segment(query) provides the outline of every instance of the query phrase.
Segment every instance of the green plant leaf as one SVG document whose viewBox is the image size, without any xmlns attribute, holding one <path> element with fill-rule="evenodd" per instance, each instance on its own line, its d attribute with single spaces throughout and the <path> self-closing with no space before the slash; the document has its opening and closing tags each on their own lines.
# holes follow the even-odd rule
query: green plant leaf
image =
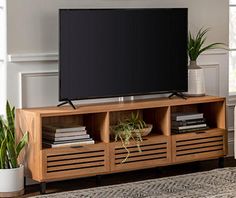
<svg viewBox="0 0 236 198">
<path fill-rule="evenodd" d="M 8 101 L 7 102 L 6 107 L 7 121 L 8 129 L 10 130 L 8 130 L 11 134 L 12 132 L 12 134 L 15 139 L 15 127 L 14 123 L 15 115 L 14 111 L 15 109 L 13 106 L 12 110 Z"/>
<path fill-rule="evenodd" d="M 197 33 L 195 37 L 189 32 L 188 41 L 187 49 L 189 57 L 191 61 L 196 61 L 196 60 L 200 54 L 207 50 L 212 49 L 223 48 L 224 43 L 214 43 L 210 44 L 207 46 L 203 46 L 206 41 L 206 36 L 207 32 L 211 29 L 207 28 L 205 29 L 201 28 Z"/>
<path fill-rule="evenodd" d="M 1 142 L 0 153 L 0 169 L 5 169 L 6 167 L 5 168 L 6 160 L 6 155 L 7 157 L 6 150 L 7 150 L 6 145 L 6 139 L 5 139 Z"/>
<path fill-rule="evenodd" d="M 28 132 L 27 132 L 25 133 L 24 134 L 24 135 L 18 144 L 16 148 L 16 156 L 18 157 L 21 151 L 25 146 L 28 142 L 28 138 L 29 138 Z"/>
<path fill-rule="evenodd" d="M 8 161 L 9 159 L 10 168 L 17 168 L 18 166 L 17 160 L 16 149 L 15 140 L 12 133 L 9 131 L 7 134 L 7 141 L 6 143 L 7 147 Z"/>
</svg>

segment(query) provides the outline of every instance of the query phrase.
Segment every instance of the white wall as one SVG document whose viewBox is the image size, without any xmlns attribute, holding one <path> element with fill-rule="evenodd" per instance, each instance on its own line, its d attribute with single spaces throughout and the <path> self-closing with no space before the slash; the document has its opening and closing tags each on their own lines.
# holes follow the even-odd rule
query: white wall
<svg viewBox="0 0 236 198">
<path fill-rule="evenodd" d="M 33 0 L 22 0 L 18 1 L 14 0 L 7 0 L 8 28 L 8 54 L 33 53 L 58 52 L 58 8 L 94 8 L 100 7 L 104 8 L 109 7 L 109 8 L 120 7 L 185 7 L 189 8 L 189 26 L 191 30 L 195 31 L 202 27 L 211 27 L 212 31 L 209 33 L 208 42 L 217 41 L 228 43 L 228 1 L 224 0 L 176 0 L 178 1 L 170 0 Z"/>
<path fill-rule="evenodd" d="M 134 0 L 32 0 L 7 0 L 7 53 L 9 57 L 9 61 L 7 64 L 7 98 L 17 107 L 44 106 L 58 104 L 58 88 L 57 84 L 58 58 L 58 8 L 117 8 L 140 7 L 185 7 L 189 8 L 189 28 L 191 32 L 195 32 L 202 27 L 210 27 L 211 31 L 208 34 L 207 42 L 223 42 L 228 44 L 228 0 Z M 206 53 L 200 57 L 199 62 L 205 70 L 205 74 L 207 81 L 207 93 L 215 95 L 227 96 L 228 90 L 228 54 L 224 51 L 220 50 Z M 232 129 L 229 142 L 232 148 Z M 231 122 L 228 126 L 232 126 Z"/>
<path fill-rule="evenodd" d="M 0 0 L 0 115 L 4 115 L 5 111 L 6 93 L 6 54 L 6 9 L 5 0 Z"/>
</svg>

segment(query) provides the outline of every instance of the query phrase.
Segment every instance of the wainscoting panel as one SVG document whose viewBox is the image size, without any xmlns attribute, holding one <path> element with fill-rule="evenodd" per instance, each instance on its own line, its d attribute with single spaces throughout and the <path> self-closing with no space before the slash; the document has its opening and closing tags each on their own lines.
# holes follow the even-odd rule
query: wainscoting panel
<svg viewBox="0 0 236 198">
<path fill-rule="evenodd" d="M 219 82 L 220 84 L 219 77 L 219 66 L 218 64 L 214 64 L 212 65 L 201 65 L 204 70 L 205 80 L 206 90 L 206 94 L 209 95 L 219 95 L 220 91 L 220 87 Z"/>
<path fill-rule="evenodd" d="M 58 93 L 59 95 L 58 88 L 58 72 L 41 72 L 39 73 L 20 73 L 21 83 L 21 95 L 20 99 L 21 101 L 20 103 L 22 108 L 29 107 L 33 107 L 48 106 L 57 105 L 58 103 Z"/>
</svg>

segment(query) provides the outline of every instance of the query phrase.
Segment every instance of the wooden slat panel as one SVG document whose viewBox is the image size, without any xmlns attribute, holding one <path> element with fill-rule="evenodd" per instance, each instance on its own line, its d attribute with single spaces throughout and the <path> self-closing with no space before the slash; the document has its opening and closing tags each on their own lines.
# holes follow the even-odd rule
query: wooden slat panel
<svg viewBox="0 0 236 198">
<path fill-rule="evenodd" d="M 176 155 L 178 156 L 181 155 L 185 154 L 198 153 L 208 151 L 217 150 L 221 150 L 219 149 L 223 150 L 223 145 L 219 145 L 221 146 L 214 146 L 202 148 L 192 149 L 181 151 L 177 151 Z"/>
<path fill-rule="evenodd" d="M 199 148 L 203 147 L 212 146 L 223 145 L 223 139 L 222 141 L 218 141 L 203 143 L 196 144 L 183 146 L 177 146 L 177 152 L 181 150 L 188 149 Z"/>
<path fill-rule="evenodd" d="M 177 156 L 175 160 L 177 160 L 174 162 L 189 162 L 199 160 L 210 159 L 212 158 L 224 156 L 224 154 L 223 150 L 218 150 L 220 151 L 210 151 L 203 153 L 192 154 L 180 156 Z"/>
<path fill-rule="evenodd" d="M 176 140 L 176 141 L 185 140 L 200 138 L 202 138 L 206 137 L 206 138 L 214 136 L 222 136 L 222 135 L 225 131 L 225 129 L 220 129 L 216 128 L 212 129 L 204 130 L 203 134 L 202 131 L 196 132 L 194 132 L 181 134 L 172 135 L 175 136 Z"/>
<path fill-rule="evenodd" d="M 81 169 L 76 169 L 64 170 L 53 172 L 51 172 L 47 173 L 46 177 L 46 181 L 57 181 L 61 179 L 66 179 L 64 178 L 70 179 L 77 178 L 82 176 L 83 177 L 89 176 L 96 175 L 100 173 L 103 174 L 101 173 L 107 172 L 103 165 L 100 167 L 93 167 Z M 45 181 L 44 179 L 43 181 Z"/>
<path fill-rule="evenodd" d="M 122 163 L 124 164 L 119 163 L 115 164 L 115 169 L 112 171 L 116 172 L 119 172 L 123 170 L 134 170 L 142 168 L 146 168 L 155 167 L 158 165 L 160 166 L 168 164 L 168 160 L 167 162 L 166 158 L 162 158 L 164 159 L 155 159 L 143 161 L 138 161 L 127 163 Z"/>
<path fill-rule="evenodd" d="M 164 144 L 154 145 L 144 145 L 140 146 L 141 150 L 143 151 L 155 149 L 159 149 L 166 148 L 167 144 L 166 146 L 166 143 L 162 143 Z M 120 148 L 116 148 L 115 150 L 115 154 L 123 153 L 128 152 L 122 147 Z M 128 148 L 130 152 L 134 152 L 138 150 L 137 146 L 133 147 L 130 148 L 129 146 Z"/>
<path fill-rule="evenodd" d="M 204 143 L 218 141 L 223 141 L 223 136 L 215 136 L 217 137 L 212 136 L 214 137 L 204 138 L 193 139 L 186 141 L 177 141 L 176 144 L 177 147 L 187 145 L 191 145 L 200 143 Z"/>
<path fill-rule="evenodd" d="M 48 159 L 49 163 L 50 161 L 61 160 L 74 159 L 78 158 L 91 157 L 101 156 L 104 155 L 104 151 L 96 151 L 98 152 L 94 151 L 96 152 L 87 152 L 75 154 L 68 154 L 70 153 L 66 154 L 57 156 L 52 156 L 48 157 L 47 161 Z"/>
<path fill-rule="evenodd" d="M 162 153 L 166 153 L 167 151 L 166 147 L 165 149 L 160 149 L 156 150 L 144 151 L 146 152 L 142 151 L 143 152 L 136 151 L 132 153 L 131 153 L 129 158 L 132 157 L 142 155 L 157 154 Z M 117 159 L 118 158 L 122 157 L 126 157 L 127 153 L 127 151 L 125 152 L 120 154 L 116 154 L 115 158 Z"/>
<path fill-rule="evenodd" d="M 100 157 L 85 158 L 81 159 L 79 158 L 71 160 L 66 160 L 58 161 L 48 162 L 47 165 L 48 167 L 60 165 L 65 165 L 79 163 L 83 163 L 97 161 L 101 161 L 103 160 L 104 162 L 104 155 Z"/>
<path fill-rule="evenodd" d="M 69 147 L 50 148 L 43 149 L 44 153 L 48 156 L 54 156 L 59 154 L 59 155 L 64 153 L 66 154 L 71 153 L 86 152 L 91 151 L 104 150 L 106 144 L 102 142 L 96 142 L 96 144 L 94 144 L 82 145 L 82 146 L 77 148 Z"/>
<path fill-rule="evenodd" d="M 151 160 L 159 158 L 166 158 L 167 156 L 167 154 L 165 153 L 163 154 L 154 154 L 150 155 L 136 156 L 134 157 L 130 156 L 125 163 L 127 163 L 139 161 L 144 161 Z M 117 163 L 121 163 L 122 162 L 124 158 L 120 159 L 116 159 L 115 161 L 116 165 Z"/>
<path fill-rule="evenodd" d="M 100 166 L 104 166 L 104 161 L 100 162 L 101 161 L 97 162 L 93 161 L 95 162 L 87 163 L 77 164 L 62 166 L 49 167 L 47 168 L 47 172 L 58 171 L 68 170 L 75 169 L 86 168 Z"/>
</svg>

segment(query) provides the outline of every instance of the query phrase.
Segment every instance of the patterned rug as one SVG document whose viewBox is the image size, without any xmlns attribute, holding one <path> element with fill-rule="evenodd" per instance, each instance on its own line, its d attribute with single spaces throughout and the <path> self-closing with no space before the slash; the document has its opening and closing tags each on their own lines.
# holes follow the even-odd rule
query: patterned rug
<svg viewBox="0 0 236 198">
<path fill-rule="evenodd" d="M 47 195 L 35 196 L 38 198 L 232 198 L 236 197 L 236 167 L 229 168 L 217 169 L 209 171 L 183 175 L 169 177 L 142 181 L 130 183 L 92 188 L 88 189 L 71 191 L 67 192 L 51 194 Z"/>
</svg>

